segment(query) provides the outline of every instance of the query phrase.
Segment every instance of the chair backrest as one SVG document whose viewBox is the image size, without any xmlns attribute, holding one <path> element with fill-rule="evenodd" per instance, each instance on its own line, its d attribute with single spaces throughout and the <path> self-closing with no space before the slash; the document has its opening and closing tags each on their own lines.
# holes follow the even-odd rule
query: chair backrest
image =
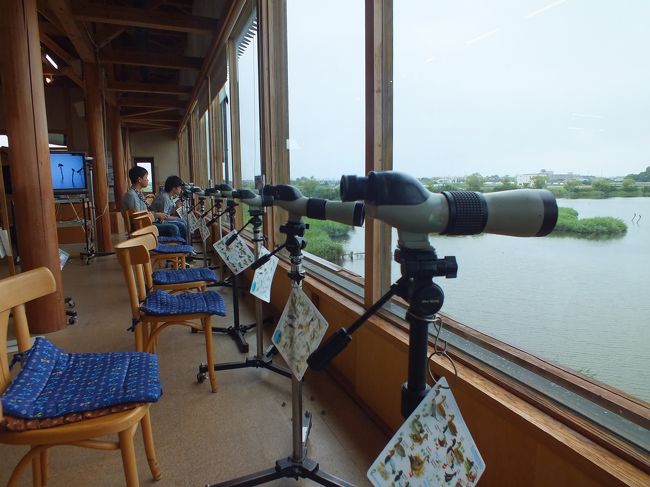
<svg viewBox="0 0 650 487">
<path fill-rule="evenodd" d="M 121 266 L 129 294 L 132 316 L 136 320 L 139 316 L 139 307 L 141 302 L 146 298 L 147 290 L 152 288 L 153 284 L 152 277 L 152 271 L 149 250 L 155 248 L 156 244 L 155 236 L 150 233 L 121 242 L 115 246 L 116 253 Z"/>
<path fill-rule="evenodd" d="M 7 340 L 9 317 L 11 312 L 13 316 L 13 322 L 19 350 L 22 352 L 30 348 L 29 332 L 27 319 L 25 311 L 25 303 L 54 292 L 56 288 L 56 282 L 50 270 L 45 267 L 34 269 L 0 280 L 0 395 L 4 392 L 11 380 L 8 361 Z M 2 417 L 2 410 L 0 405 L 0 420 Z"/>
<path fill-rule="evenodd" d="M 158 228 L 154 225 L 151 224 L 138 229 L 131 232 L 130 237 L 132 238 L 150 234 L 155 236 L 157 242 L 159 234 Z"/>
<path fill-rule="evenodd" d="M 148 212 L 144 212 L 144 214 L 133 214 L 131 220 L 133 225 L 132 228 L 136 230 L 153 224 L 153 220 L 152 216 Z"/>
<path fill-rule="evenodd" d="M 131 218 L 135 210 L 131 208 L 132 209 L 125 209 L 121 211 L 122 219 L 123 217 L 124 227 L 126 231 L 128 235 L 131 229 Z"/>
</svg>

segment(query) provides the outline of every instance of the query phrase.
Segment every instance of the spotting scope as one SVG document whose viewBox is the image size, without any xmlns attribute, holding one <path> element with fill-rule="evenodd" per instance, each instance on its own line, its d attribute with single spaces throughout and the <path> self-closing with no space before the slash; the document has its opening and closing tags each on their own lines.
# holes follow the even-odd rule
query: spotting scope
<svg viewBox="0 0 650 487">
<path fill-rule="evenodd" d="M 309 198 L 304 196 L 296 187 L 289 185 L 266 185 L 263 189 L 263 195 L 273 197 L 273 205 L 285 209 L 289 214 L 289 222 L 300 222 L 302 217 L 307 217 L 315 219 L 336 221 L 347 225 L 362 226 L 364 219 L 364 205 L 360 202 L 347 202 L 335 201 L 317 198 Z"/>
<path fill-rule="evenodd" d="M 371 171 L 366 177 L 342 176 L 340 184 L 341 200 L 346 201 L 365 200 L 367 215 L 380 220 L 407 234 L 423 234 L 436 233 L 448 235 L 470 235 L 482 233 L 489 233 L 521 237 L 544 236 L 552 231 L 557 221 L 558 211 L 554 195 L 549 190 L 521 189 L 484 194 L 470 191 L 447 191 L 440 193 L 431 193 L 415 178 L 406 174 L 390 171 L 377 172 Z"/>
<path fill-rule="evenodd" d="M 253 208 L 257 208 L 268 207 L 273 205 L 273 197 L 266 195 L 260 195 L 250 190 L 242 189 L 238 190 L 234 190 L 232 193 L 232 197 L 238 199 L 243 203 Z"/>
<path fill-rule="evenodd" d="M 221 184 L 215 185 L 214 188 L 220 192 L 220 196 L 225 199 L 232 199 L 233 188 L 229 184 L 223 183 Z"/>
</svg>

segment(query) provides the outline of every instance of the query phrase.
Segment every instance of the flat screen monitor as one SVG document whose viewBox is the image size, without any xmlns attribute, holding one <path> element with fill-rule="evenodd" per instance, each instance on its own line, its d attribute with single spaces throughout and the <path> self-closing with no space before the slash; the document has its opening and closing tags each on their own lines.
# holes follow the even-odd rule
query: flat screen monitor
<svg viewBox="0 0 650 487">
<path fill-rule="evenodd" d="M 55 194 L 65 194 L 86 193 L 88 190 L 87 185 L 85 165 L 85 153 L 61 152 L 51 152 L 50 156 L 51 160 L 51 171 L 53 187 Z"/>
</svg>

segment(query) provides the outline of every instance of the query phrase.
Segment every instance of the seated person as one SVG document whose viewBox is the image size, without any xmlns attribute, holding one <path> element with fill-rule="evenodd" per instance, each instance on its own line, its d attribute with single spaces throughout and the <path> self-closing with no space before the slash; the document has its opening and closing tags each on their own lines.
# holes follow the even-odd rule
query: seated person
<svg viewBox="0 0 650 487">
<path fill-rule="evenodd" d="M 152 203 L 150 209 L 155 212 L 160 212 L 169 215 L 168 219 L 164 222 L 178 226 L 181 237 L 187 240 L 187 224 L 183 219 L 177 216 L 174 216 L 177 207 L 172 200 L 172 197 L 180 195 L 182 185 L 184 184 L 181 178 L 173 174 L 166 179 L 164 187 L 164 191 L 159 192 Z"/>
<path fill-rule="evenodd" d="M 180 236 L 180 232 L 177 226 L 167 222 L 169 215 L 163 212 L 155 212 L 150 209 L 146 203 L 142 188 L 149 186 L 148 171 L 140 166 L 135 166 L 130 169 L 128 174 L 132 185 L 125 194 L 122 201 L 122 207 L 124 210 L 131 209 L 138 211 L 148 211 L 153 214 L 154 224 L 158 229 L 160 235 L 176 237 Z"/>
</svg>

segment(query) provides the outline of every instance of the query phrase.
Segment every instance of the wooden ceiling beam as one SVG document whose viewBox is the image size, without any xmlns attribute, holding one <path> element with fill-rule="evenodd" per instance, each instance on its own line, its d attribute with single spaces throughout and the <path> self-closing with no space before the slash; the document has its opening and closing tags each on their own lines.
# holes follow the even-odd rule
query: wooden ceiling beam
<svg viewBox="0 0 650 487">
<path fill-rule="evenodd" d="M 42 44 L 56 56 L 68 65 L 60 67 L 59 71 L 52 73 L 56 75 L 63 75 L 67 77 L 77 85 L 83 89 L 85 89 L 84 82 L 83 84 L 79 60 L 73 56 L 66 50 L 60 47 L 59 44 L 52 39 L 47 35 L 41 32 L 40 36 L 40 40 Z"/>
<path fill-rule="evenodd" d="M 39 24 L 39 31 L 41 35 L 45 34 L 50 35 L 57 35 L 59 36 L 64 34 L 56 25 L 48 21 L 39 21 L 38 26 Z"/>
<path fill-rule="evenodd" d="M 109 81 L 107 84 L 107 90 L 111 91 L 128 92 L 153 93 L 168 94 L 188 94 L 192 92 L 192 87 L 188 86 L 172 84 L 142 83 L 140 82 L 125 82 Z"/>
<path fill-rule="evenodd" d="M 128 120 L 138 121 L 159 122 L 172 122 L 176 123 L 180 122 L 181 117 L 179 114 L 167 113 L 158 113 L 160 114 L 136 115 L 138 116 L 129 117 Z"/>
<path fill-rule="evenodd" d="M 80 57 L 84 62 L 95 63 L 95 53 L 91 42 L 86 32 L 80 24 L 74 20 L 68 0 L 47 0 L 47 5 L 53 14 L 57 19 L 59 24 L 72 43 Z"/>
<path fill-rule="evenodd" d="M 73 66 L 78 59 L 71 55 L 68 51 L 64 49 L 55 41 L 45 33 L 41 32 L 40 35 L 40 42 L 44 45 L 54 54 L 67 64 Z"/>
<path fill-rule="evenodd" d="M 134 118 L 143 117 L 153 114 L 167 112 L 165 111 L 175 110 L 175 108 L 157 108 L 155 109 L 147 109 L 143 111 L 134 112 L 134 113 L 121 114 L 121 119 L 130 119 Z"/>
<path fill-rule="evenodd" d="M 73 15 L 76 20 L 91 22 L 104 23 L 123 26 L 166 30 L 182 32 L 213 32 L 217 30 L 219 24 L 217 19 L 164 12 L 155 11 L 138 8 L 122 7 L 84 3 L 74 4 Z"/>
<path fill-rule="evenodd" d="M 122 125 L 129 127 L 156 127 L 172 129 L 176 128 L 176 124 L 172 123 L 162 122 L 154 122 L 131 120 L 122 120 Z"/>
<path fill-rule="evenodd" d="M 163 108 L 184 109 L 187 103 L 186 101 L 178 100 L 177 98 L 165 97 L 123 97 L 118 99 L 118 104 L 122 107 L 131 107 L 154 108 Z"/>
<path fill-rule="evenodd" d="M 104 24 L 103 25 L 99 25 L 97 29 L 95 43 L 101 49 L 124 32 L 127 28 L 123 26 L 119 26 Z M 142 7 L 147 10 L 154 10 L 165 4 L 165 0 L 150 0 Z"/>
<path fill-rule="evenodd" d="M 187 69 L 200 70 L 202 65 L 203 59 L 199 57 L 181 56 L 171 56 L 164 54 L 142 51 L 134 51 L 103 49 L 100 54 L 100 59 L 102 63 L 134 65 L 173 69 Z"/>
<path fill-rule="evenodd" d="M 62 27 L 58 18 L 51 9 L 49 5 L 47 0 L 37 0 L 37 10 L 40 15 L 44 18 L 52 25 L 58 29 L 61 34 L 65 32 Z M 40 27 L 41 22 L 39 22 Z"/>
<path fill-rule="evenodd" d="M 75 70 L 72 66 L 61 67 L 61 74 L 67 77 L 77 85 L 85 91 L 85 86 L 83 82 L 82 78 Z"/>
</svg>

